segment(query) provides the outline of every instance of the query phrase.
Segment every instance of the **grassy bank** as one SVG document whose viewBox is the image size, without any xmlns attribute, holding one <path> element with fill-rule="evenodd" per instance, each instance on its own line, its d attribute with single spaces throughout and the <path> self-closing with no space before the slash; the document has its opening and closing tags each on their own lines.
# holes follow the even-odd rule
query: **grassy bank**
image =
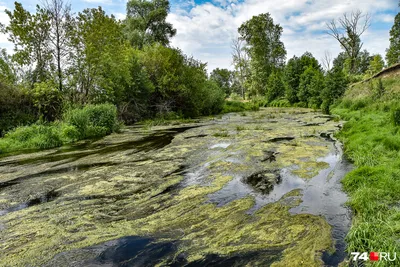
<svg viewBox="0 0 400 267">
<path fill-rule="evenodd" d="M 348 89 L 342 101 L 332 111 L 348 122 L 344 126 L 338 137 L 344 144 L 345 154 L 354 164 L 356 168 L 343 179 L 344 188 L 349 194 L 349 205 L 354 212 L 353 223 L 350 231 L 347 236 L 348 252 L 369 252 L 373 251 L 388 252 L 400 252 L 399 240 L 400 234 L 400 108 L 400 83 L 394 74 L 380 79 L 376 79 L 369 82 L 357 84 Z M 375 266 L 387 266 L 385 262 L 378 262 Z"/>
<path fill-rule="evenodd" d="M 0 154 L 10 152 L 28 149 L 44 149 L 56 147 L 81 140 L 105 136 L 106 135 L 118 130 L 119 124 L 117 117 L 117 111 L 115 106 L 108 104 L 102 104 L 100 105 L 88 105 L 83 108 L 70 109 L 64 113 L 62 121 L 57 121 L 50 123 L 44 123 L 38 122 L 28 126 L 20 126 L 9 132 L 2 138 L 0 138 Z"/>
</svg>

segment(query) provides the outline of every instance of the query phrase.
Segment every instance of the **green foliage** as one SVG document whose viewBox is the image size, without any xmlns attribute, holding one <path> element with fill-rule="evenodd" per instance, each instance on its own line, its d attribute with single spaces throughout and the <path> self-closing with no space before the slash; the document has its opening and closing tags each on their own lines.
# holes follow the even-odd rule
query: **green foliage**
<svg viewBox="0 0 400 267">
<path fill-rule="evenodd" d="M 210 79 L 216 82 L 218 86 L 222 88 L 224 91 L 226 96 L 229 96 L 232 92 L 233 76 L 233 72 L 232 72 L 227 69 L 223 69 L 217 68 L 213 70 L 210 75 Z"/>
<path fill-rule="evenodd" d="M 0 137 L 6 132 L 18 126 L 35 122 L 38 119 L 37 114 L 37 110 L 30 96 L 23 91 L 18 88 L 14 86 L 3 84 L 0 80 Z"/>
<path fill-rule="evenodd" d="M 223 108 L 221 112 L 222 113 L 240 112 L 245 111 L 258 111 L 259 109 L 259 105 L 256 103 L 252 102 L 248 102 L 230 101 L 225 101 Z"/>
<path fill-rule="evenodd" d="M 268 106 L 273 107 L 290 107 L 292 106 L 290 102 L 286 99 L 277 99 L 275 100 L 274 100 L 268 104 Z"/>
<path fill-rule="evenodd" d="M 320 93 L 324 90 L 325 85 L 324 82 L 324 78 L 321 72 L 315 69 L 311 66 L 309 66 L 300 77 L 299 91 L 297 96 L 300 101 L 308 104 L 310 107 L 314 105 L 319 106 L 321 103 Z"/>
<path fill-rule="evenodd" d="M 347 87 L 347 81 L 344 74 L 342 70 L 337 67 L 335 67 L 329 71 L 326 76 L 325 81 L 325 86 L 321 93 L 321 97 L 322 101 L 321 108 L 325 114 L 329 114 L 330 112 L 329 108 L 336 100 L 342 97 Z"/>
<path fill-rule="evenodd" d="M 289 60 L 285 68 L 284 76 L 287 86 L 286 85 L 285 95 L 289 102 L 293 104 L 299 101 L 298 97 L 300 81 L 301 76 L 305 71 L 308 67 L 312 67 L 313 69 L 322 71 L 321 67 L 317 60 L 313 56 L 310 52 L 306 52 L 299 58 L 295 56 Z"/>
<path fill-rule="evenodd" d="M 45 81 L 47 82 L 35 83 L 33 88 L 28 90 L 28 93 L 31 98 L 33 102 L 35 107 L 38 109 L 39 117 L 48 121 L 51 121 L 59 117 L 61 111 L 62 103 L 62 97 L 60 91 L 57 89 L 55 84 L 51 81 Z"/>
<path fill-rule="evenodd" d="M 45 149 L 55 147 L 62 145 L 62 142 L 58 127 L 55 125 L 33 124 L 29 126 L 23 126 L 15 128 L 14 130 L 6 134 L 4 138 L 0 139 L 0 152 L 6 152 L 19 150 L 26 149 Z"/>
<path fill-rule="evenodd" d="M 69 110 L 64 114 L 63 118 L 64 122 L 75 127 L 79 133 L 79 139 L 83 139 L 96 137 L 100 137 L 118 130 L 117 110 L 115 106 L 110 104 L 103 104 L 99 105 L 88 105 L 80 109 L 73 109 Z M 73 137 L 77 133 L 67 128 L 66 132 L 73 132 Z"/>
<path fill-rule="evenodd" d="M 51 123 L 35 123 L 31 125 L 18 127 L 6 134 L 5 137 L 0 139 L 0 153 L 16 151 L 27 149 L 46 149 L 60 146 L 67 143 L 89 138 L 101 137 L 119 130 L 120 125 L 117 119 L 117 111 L 116 107 L 110 104 L 102 104 L 100 105 L 89 105 L 82 108 L 71 109 L 63 114 L 64 121 L 60 122 L 58 121 Z"/>
<path fill-rule="evenodd" d="M 15 44 L 15 52 L 12 57 L 19 65 L 24 66 L 32 67 L 35 69 L 29 71 L 29 83 L 41 82 L 50 78 L 52 59 L 52 51 L 50 50 L 48 45 L 50 41 L 50 30 L 51 26 L 50 22 L 49 15 L 43 8 L 36 6 L 36 13 L 32 14 L 28 11 L 24 9 L 20 3 L 16 2 L 15 3 L 14 11 L 5 10 L 10 20 L 9 24 L 3 30 L 3 32 L 8 34 L 8 40 Z"/>
<path fill-rule="evenodd" d="M 0 81 L 1 81 L 6 84 L 11 85 L 15 84 L 15 83 L 17 79 L 15 71 L 13 62 L 12 61 L 11 56 L 8 55 L 5 49 L 0 49 Z"/>
<path fill-rule="evenodd" d="M 68 94 L 71 95 L 71 101 L 84 103 L 91 102 L 99 103 L 110 102 L 117 102 L 119 97 L 123 92 L 130 80 L 130 67 L 132 52 L 125 42 L 122 32 L 122 25 L 116 21 L 115 16 L 108 16 L 103 9 L 100 7 L 96 9 L 86 9 L 79 13 L 74 22 L 74 27 L 69 33 L 71 45 L 70 68 L 68 69 L 69 79 L 66 87 L 70 88 Z"/>
<path fill-rule="evenodd" d="M 368 70 L 368 74 L 371 76 L 379 72 L 383 69 L 384 65 L 384 63 L 383 59 L 381 55 L 378 54 L 373 57 L 373 58 L 370 62 L 370 64 Z"/>
<path fill-rule="evenodd" d="M 400 13 L 398 13 L 395 18 L 394 23 L 390 31 L 390 45 L 388 49 L 386 51 L 386 59 L 388 66 L 395 64 L 400 62 Z"/>
<path fill-rule="evenodd" d="M 143 0 L 129 0 L 127 3 L 127 17 L 124 22 L 126 26 L 124 30 L 128 39 L 134 47 L 142 48 L 145 45 L 150 45 L 157 42 L 165 46 L 169 45 L 169 39 L 173 37 L 176 33 L 176 31 L 171 24 L 166 21 L 167 16 L 170 9 L 170 5 L 168 0 L 153 0 L 149 1 Z"/>
<path fill-rule="evenodd" d="M 154 108 L 151 113 L 159 115 L 171 111 L 180 112 L 186 117 L 193 117 L 201 115 L 210 115 L 221 111 L 225 95 L 224 90 L 213 81 L 208 81 L 205 69 L 206 65 L 198 61 L 183 55 L 180 50 L 165 47 L 157 44 L 145 48 L 140 54 L 140 62 L 144 67 L 149 78 L 155 89 L 152 97 Z"/>
<path fill-rule="evenodd" d="M 268 102 L 270 102 L 280 97 L 284 96 L 285 92 L 285 88 L 284 84 L 282 80 L 282 76 L 280 73 L 274 72 L 273 72 L 268 79 L 267 83 L 266 94 L 266 98 Z"/>
<path fill-rule="evenodd" d="M 265 13 L 257 16 L 253 16 L 252 18 L 241 25 L 238 30 L 242 39 L 246 41 L 248 52 L 250 56 L 250 68 L 251 72 L 249 84 L 250 84 L 250 94 L 254 96 L 257 95 L 263 95 L 264 93 L 265 86 L 270 75 L 275 70 L 283 67 L 286 55 L 286 51 L 283 42 L 279 41 L 283 30 L 279 24 L 275 24 L 269 13 Z"/>
</svg>

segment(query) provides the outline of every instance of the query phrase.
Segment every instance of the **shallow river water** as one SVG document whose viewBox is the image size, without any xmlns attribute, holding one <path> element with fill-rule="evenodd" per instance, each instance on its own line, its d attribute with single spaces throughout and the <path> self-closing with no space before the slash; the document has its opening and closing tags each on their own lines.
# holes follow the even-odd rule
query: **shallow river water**
<svg viewBox="0 0 400 267">
<path fill-rule="evenodd" d="M 347 199 L 341 188 L 340 180 L 352 167 L 342 156 L 342 146 L 332 136 L 342 125 L 330 117 L 307 109 L 283 108 L 267 108 L 257 112 L 248 112 L 201 119 L 197 122 L 172 126 L 158 126 L 147 129 L 138 126 L 125 128 L 122 132 L 94 141 L 61 148 L 0 157 L 0 266 L 313 266 L 338 266 L 346 257 L 344 238 L 350 226 L 350 212 L 344 205 Z"/>
</svg>

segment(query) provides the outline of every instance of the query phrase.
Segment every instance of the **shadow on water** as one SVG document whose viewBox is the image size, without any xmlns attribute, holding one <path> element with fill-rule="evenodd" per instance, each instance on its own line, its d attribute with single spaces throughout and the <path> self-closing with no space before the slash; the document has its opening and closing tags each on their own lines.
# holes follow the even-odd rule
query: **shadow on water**
<svg viewBox="0 0 400 267">
<path fill-rule="evenodd" d="M 33 206 L 52 201 L 58 197 L 60 196 L 59 192 L 55 191 L 56 190 L 52 190 L 50 191 L 44 195 L 41 196 L 30 200 L 26 202 L 9 208 L 4 210 L 0 210 L 0 216 L 2 216 L 8 214 L 8 213 L 17 211 Z"/>
<path fill-rule="evenodd" d="M 69 149 L 69 154 L 59 153 L 64 152 L 62 148 L 53 153 L 43 156 L 25 159 L 0 162 L 0 166 L 11 165 L 19 165 L 36 163 L 47 162 L 55 162 L 63 160 L 70 160 L 67 162 L 72 162 L 89 155 L 102 155 L 115 152 L 133 149 L 135 151 L 131 153 L 144 152 L 148 152 L 154 150 L 160 149 L 170 144 L 176 135 L 185 131 L 200 126 L 188 126 L 186 127 L 174 128 L 158 131 L 143 138 L 138 140 L 117 143 L 115 144 L 99 144 L 87 143 Z"/>
<path fill-rule="evenodd" d="M 10 186 L 18 184 L 25 180 L 33 178 L 38 177 L 54 174 L 58 174 L 70 172 L 84 171 L 92 168 L 106 166 L 111 166 L 118 165 L 117 163 L 107 162 L 103 162 L 105 163 L 87 164 L 83 164 L 77 165 L 61 168 L 52 169 L 41 172 L 36 173 L 17 177 L 12 180 L 4 182 L 0 182 L 0 190 Z"/>
<path fill-rule="evenodd" d="M 256 262 L 262 266 L 268 266 L 273 262 L 279 260 L 283 249 L 254 251 L 238 254 L 234 254 L 223 256 L 212 254 L 205 255 L 204 258 L 191 262 L 187 262 L 187 255 L 184 251 L 178 254 L 179 241 L 161 242 L 153 238 L 134 236 L 130 236 L 107 242 L 102 244 L 73 251 L 65 252 L 56 255 L 46 266 L 64 265 L 65 263 L 69 266 L 120 266 L 120 267 L 137 266 L 149 267 L 158 265 L 179 267 L 186 266 L 198 267 L 203 266 L 243 266 L 251 262 Z M 69 259 L 74 258 L 75 260 L 80 253 L 85 255 L 81 260 L 75 261 L 73 265 L 71 264 Z"/>
</svg>

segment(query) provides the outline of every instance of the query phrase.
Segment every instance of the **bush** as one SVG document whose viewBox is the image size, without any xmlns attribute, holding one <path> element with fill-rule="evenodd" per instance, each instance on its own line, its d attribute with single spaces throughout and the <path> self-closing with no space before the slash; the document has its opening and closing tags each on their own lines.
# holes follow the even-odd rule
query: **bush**
<svg viewBox="0 0 400 267">
<path fill-rule="evenodd" d="M 59 146 L 63 144 L 60 133 L 59 129 L 56 125 L 52 124 L 35 124 L 28 126 L 23 126 L 15 128 L 14 130 L 6 134 L 4 138 L 0 139 L 2 151 L 9 151 L 25 149 L 44 149 L 51 148 Z"/>
<path fill-rule="evenodd" d="M 64 113 L 64 122 L 45 123 L 45 124 L 38 123 L 27 126 L 18 127 L 6 134 L 5 137 L 0 139 L 0 153 L 20 150 L 25 149 L 44 149 L 56 147 L 75 141 L 88 138 L 101 137 L 119 130 L 120 125 L 117 119 L 117 112 L 115 106 L 108 104 L 90 105 L 80 109 L 72 109 Z"/>
<path fill-rule="evenodd" d="M 37 115 L 37 111 L 32 100 L 29 95 L 25 94 L 23 91 L 18 88 L 11 86 L 5 84 L 0 81 L 0 136 L 3 136 L 6 132 L 11 130 L 16 127 L 21 125 L 30 124 L 34 122 L 38 119 Z"/>
<path fill-rule="evenodd" d="M 64 122 L 75 127 L 78 132 L 78 139 L 92 138 L 106 135 L 118 130 L 119 126 L 117 118 L 117 110 L 115 106 L 110 104 L 102 104 L 98 105 L 88 105 L 83 108 L 79 108 L 68 110 L 64 115 Z M 72 135 L 76 137 L 76 132 Z"/>
</svg>

